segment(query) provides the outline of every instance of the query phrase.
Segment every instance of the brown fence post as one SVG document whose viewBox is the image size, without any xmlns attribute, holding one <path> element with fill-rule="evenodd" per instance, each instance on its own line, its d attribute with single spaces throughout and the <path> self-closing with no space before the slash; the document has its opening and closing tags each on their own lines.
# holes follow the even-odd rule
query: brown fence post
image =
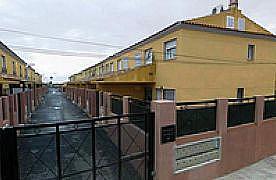
<svg viewBox="0 0 276 180">
<path fill-rule="evenodd" d="M 176 144 L 175 143 L 175 138 L 176 134 L 175 130 L 176 120 L 176 109 L 175 102 L 171 101 L 153 101 L 152 104 L 152 111 L 155 112 L 155 167 L 155 179 L 162 180 L 166 180 L 171 179 L 173 178 L 174 168 L 173 164 L 175 163 L 175 156 L 174 149 Z M 174 127 L 173 139 L 171 136 L 173 134 L 165 134 L 165 129 L 170 127 Z"/>
<path fill-rule="evenodd" d="M 101 97 L 103 97 L 102 102 L 103 100 L 102 105 L 103 105 L 102 108 L 102 114 L 103 116 L 107 116 L 107 100 L 108 92 L 103 92 L 103 96 Z"/>
<path fill-rule="evenodd" d="M 227 122 L 228 116 L 227 118 L 228 110 L 228 99 L 219 99 L 217 100 L 217 104 L 216 121 L 216 130 L 218 131 L 219 135 L 220 136 L 221 136 L 227 133 Z"/>
<path fill-rule="evenodd" d="M 123 114 L 129 114 L 129 99 L 132 97 L 128 96 L 123 96 Z"/>
<path fill-rule="evenodd" d="M 112 110 L 111 107 L 112 109 L 111 104 L 112 106 L 111 101 L 112 101 L 111 98 L 112 93 L 108 92 L 110 93 L 107 93 L 106 101 L 107 107 L 106 106 L 107 110 L 106 108 L 107 114 L 107 115 L 111 115 L 112 114 Z"/>
<path fill-rule="evenodd" d="M 10 124 L 10 114 L 9 110 L 10 110 L 9 100 L 8 96 L 4 96 L 3 98 L 2 96 L 2 100 L 3 114 L 3 122 L 4 126 L 6 124 Z"/>
<path fill-rule="evenodd" d="M 264 96 L 255 96 L 255 122 L 257 126 L 261 126 L 261 125 L 263 121 L 264 107 L 265 105 L 264 100 Z"/>
<path fill-rule="evenodd" d="M 2 98 L 0 98 L 0 127 L 2 127 L 3 123 L 3 109 L 2 102 Z"/>
</svg>

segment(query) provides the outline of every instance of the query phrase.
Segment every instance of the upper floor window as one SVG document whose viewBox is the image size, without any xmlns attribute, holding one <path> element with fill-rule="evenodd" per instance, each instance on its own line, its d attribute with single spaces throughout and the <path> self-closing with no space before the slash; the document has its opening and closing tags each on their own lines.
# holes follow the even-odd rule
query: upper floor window
<svg viewBox="0 0 276 180">
<path fill-rule="evenodd" d="M 112 61 L 110 64 L 110 72 L 114 72 L 114 63 Z"/>
<path fill-rule="evenodd" d="M 173 41 L 166 42 L 165 45 L 165 53 L 164 57 L 165 55 L 165 60 L 170 60 L 175 58 L 176 56 L 176 40 L 171 40 Z"/>
<path fill-rule="evenodd" d="M 16 75 L 16 64 L 13 60 L 12 64 L 13 70 L 13 75 Z"/>
<path fill-rule="evenodd" d="M 25 78 L 28 79 L 28 68 L 25 68 Z"/>
<path fill-rule="evenodd" d="M 152 49 L 148 49 L 146 50 L 145 51 L 145 64 L 152 64 L 153 58 L 153 54 Z"/>
<path fill-rule="evenodd" d="M 2 58 L 1 63 L 2 61 L 2 73 L 7 73 L 6 61 L 6 57 L 2 55 L 1 58 Z"/>
<path fill-rule="evenodd" d="M 128 69 L 128 58 L 124 58 L 123 61 L 123 69 Z"/>
<path fill-rule="evenodd" d="M 99 75 L 103 74 L 102 73 L 102 67 L 99 67 Z"/>
<path fill-rule="evenodd" d="M 107 73 L 108 72 L 110 71 L 109 66 L 109 64 L 106 64 L 106 69 L 105 67 Z"/>
<path fill-rule="evenodd" d="M 254 60 L 255 58 L 255 45 L 248 45 L 248 58 L 247 56 L 248 60 Z"/>
<path fill-rule="evenodd" d="M 20 72 L 20 77 L 22 77 L 22 66 L 20 64 L 20 71 L 19 74 Z"/>
<path fill-rule="evenodd" d="M 137 67 L 142 65 L 141 54 L 136 54 L 135 57 L 135 66 Z"/>
<path fill-rule="evenodd" d="M 233 28 L 231 29 L 235 28 L 235 21 L 233 16 L 227 16 L 226 24 L 226 28 Z"/>
<path fill-rule="evenodd" d="M 122 70 L 122 60 L 118 60 L 117 63 L 117 70 L 120 71 Z"/>
<path fill-rule="evenodd" d="M 245 19 L 243 18 L 238 18 L 238 30 L 241 31 L 245 31 Z"/>
<path fill-rule="evenodd" d="M 102 75 L 105 71 L 105 66 L 103 64 L 101 65 L 102 69 L 101 73 Z"/>
</svg>

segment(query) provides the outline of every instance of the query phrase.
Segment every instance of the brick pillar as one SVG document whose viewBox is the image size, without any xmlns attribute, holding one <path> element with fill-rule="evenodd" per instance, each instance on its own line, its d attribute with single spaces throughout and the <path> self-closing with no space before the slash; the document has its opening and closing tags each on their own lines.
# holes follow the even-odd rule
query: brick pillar
<svg viewBox="0 0 276 180">
<path fill-rule="evenodd" d="M 173 179 L 175 158 L 175 154 L 174 149 L 176 145 L 175 140 L 171 142 L 163 143 L 161 143 L 161 138 L 162 136 L 161 129 L 167 126 L 174 125 L 175 127 L 176 123 L 176 109 L 175 102 L 171 101 L 153 101 L 152 104 L 152 111 L 155 112 L 155 168 L 156 172 L 155 179 L 158 180 L 166 180 Z M 175 133 L 174 136 L 176 135 Z"/>
<path fill-rule="evenodd" d="M 264 96 L 255 96 L 255 122 L 258 127 L 261 126 L 261 125 L 263 121 L 264 107 L 265 105 L 264 100 Z"/>
<path fill-rule="evenodd" d="M 107 116 L 108 115 L 107 112 L 107 100 L 108 92 L 103 92 L 103 100 L 102 113 L 103 116 Z"/>
<path fill-rule="evenodd" d="M 10 119 L 9 117 L 10 123 L 12 126 L 14 119 L 14 113 L 13 115 L 14 109 L 14 99 L 13 95 L 9 95 L 8 97 L 9 103 L 9 115 Z"/>
<path fill-rule="evenodd" d="M 132 97 L 130 96 L 123 96 L 123 114 L 129 114 L 129 99 Z"/>
<path fill-rule="evenodd" d="M 227 133 L 227 122 L 228 116 L 227 118 L 228 108 L 228 99 L 219 99 L 217 100 L 217 104 L 216 121 L 216 129 L 220 137 L 221 136 L 222 136 Z"/>
<path fill-rule="evenodd" d="M 18 110 L 18 97 L 16 93 L 14 96 L 14 109 L 13 107 L 14 112 L 13 110 L 14 122 L 13 121 L 14 125 L 17 125 L 19 123 Z"/>
<path fill-rule="evenodd" d="M 8 96 L 5 96 L 3 97 L 2 98 L 3 115 L 3 125 L 8 124 L 10 124 L 10 109 L 9 100 Z"/>
<path fill-rule="evenodd" d="M 27 123 L 27 114 L 28 116 L 27 111 L 27 95 L 24 91 L 24 93 L 20 93 L 21 102 L 20 106 L 21 110 L 21 118 L 20 116 L 21 120 L 21 123 Z"/>
<path fill-rule="evenodd" d="M 2 98 L 0 98 L 0 127 L 2 127 L 3 123 L 3 109 L 2 102 Z"/>
<path fill-rule="evenodd" d="M 99 115 L 102 116 L 103 116 L 103 97 L 102 93 L 104 92 L 100 91 L 99 94 Z"/>
<path fill-rule="evenodd" d="M 30 100 L 31 98 L 31 112 L 34 112 L 35 110 L 35 102 L 33 101 L 35 101 L 34 97 L 35 93 L 34 95 L 35 91 L 34 93 L 35 89 L 35 87 L 30 93 L 30 98 L 31 96 Z"/>
<path fill-rule="evenodd" d="M 112 113 L 112 106 L 111 108 L 112 104 L 111 100 L 112 102 L 111 97 L 112 93 L 107 93 L 106 101 L 107 105 L 107 108 L 106 106 L 107 109 L 106 108 L 107 113 L 107 115 L 111 115 Z"/>
<path fill-rule="evenodd" d="M 90 117 L 97 117 L 97 112 L 99 109 L 97 108 L 99 108 L 97 104 L 97 97 L 98 93 L 97 92 L 93 90 L 89 90 L 89 98 L 90 96 L 89 101 L 89 111 Z"/>
</svg>

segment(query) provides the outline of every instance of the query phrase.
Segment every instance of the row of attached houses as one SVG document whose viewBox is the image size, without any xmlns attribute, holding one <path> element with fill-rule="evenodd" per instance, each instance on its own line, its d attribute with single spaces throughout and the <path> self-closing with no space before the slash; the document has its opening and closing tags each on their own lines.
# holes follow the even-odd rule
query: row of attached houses
<svg viewBox="0 0 276 180">
<path fill-rule="evenodd" d="M 41 75 L 34 70 L 31 66 L 28 66 L 26 62 L 4 44 L 0 41 L 0 94 L 1 96 L 6 95 L 8 95 L 20 92 L 25 91 L 25 89 L 30 89 L 36 87 L 40 87 L 42 84 L 42 75 Z"/>
<path fill-rule="evenodd" d="M 130 95 L 137 98 L 149 100 L 154 99 L 165 99 L 179 101 L 184 101 L 219 98 L 232 98 L 236 97 L 241 98 L 246 96 L 274 94 L 276 81 L 276 36 L 244 15 L 238 7 L 238 0 L 232 0 L 228 9 L 213 9 L 212 14 L 210 15 L 189 20 L 177 22 L 147 38 L 125 49 L 86 69 L 77 74 L 72 75 L 69 79 L 67 86 L 76 87 L 83 87 L 100 90 L 122 95 Z"/>
</svg>

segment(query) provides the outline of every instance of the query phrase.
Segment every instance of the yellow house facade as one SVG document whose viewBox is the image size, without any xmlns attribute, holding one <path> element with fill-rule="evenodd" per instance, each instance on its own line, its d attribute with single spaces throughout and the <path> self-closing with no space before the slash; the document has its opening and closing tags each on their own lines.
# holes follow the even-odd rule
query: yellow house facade
<svg viewBox="0 0 276 180">
<path fill-rule="evenodd" d="M 0 41 L 0 94 L 2 95 L 6 95 L 17 92 L 21 91 L 26 86 L 31 83 L 31 79 L 27 77 L 31 76 L 30 75 L 34 77 L 35 69 L 31 68 L 33 70 L 28 71 L 27 63 L 22 59 L 15 53 L 4 44 Z"/>
<path fill-rule="evenodd" d="M 80 73 L 71 77 L 69 83 L 80 82 L 88 84 L 95 84 L 98 89 L 104 91 L 109 91 L 117 94 L 128 95 L 143 99 L 166 99 L 180 101 L 200 100 L 205 99 L 241 97 L 259 95 L 269 95 L 274 94 L 275 90 L 276 58 L 276 36 L 246 17 L 238 8 L 238 4 L 231 2 L 229 9 L 215 12 L 211 15 L 186 21 L 180 21 L 110 57 Z"/>
</svg>

